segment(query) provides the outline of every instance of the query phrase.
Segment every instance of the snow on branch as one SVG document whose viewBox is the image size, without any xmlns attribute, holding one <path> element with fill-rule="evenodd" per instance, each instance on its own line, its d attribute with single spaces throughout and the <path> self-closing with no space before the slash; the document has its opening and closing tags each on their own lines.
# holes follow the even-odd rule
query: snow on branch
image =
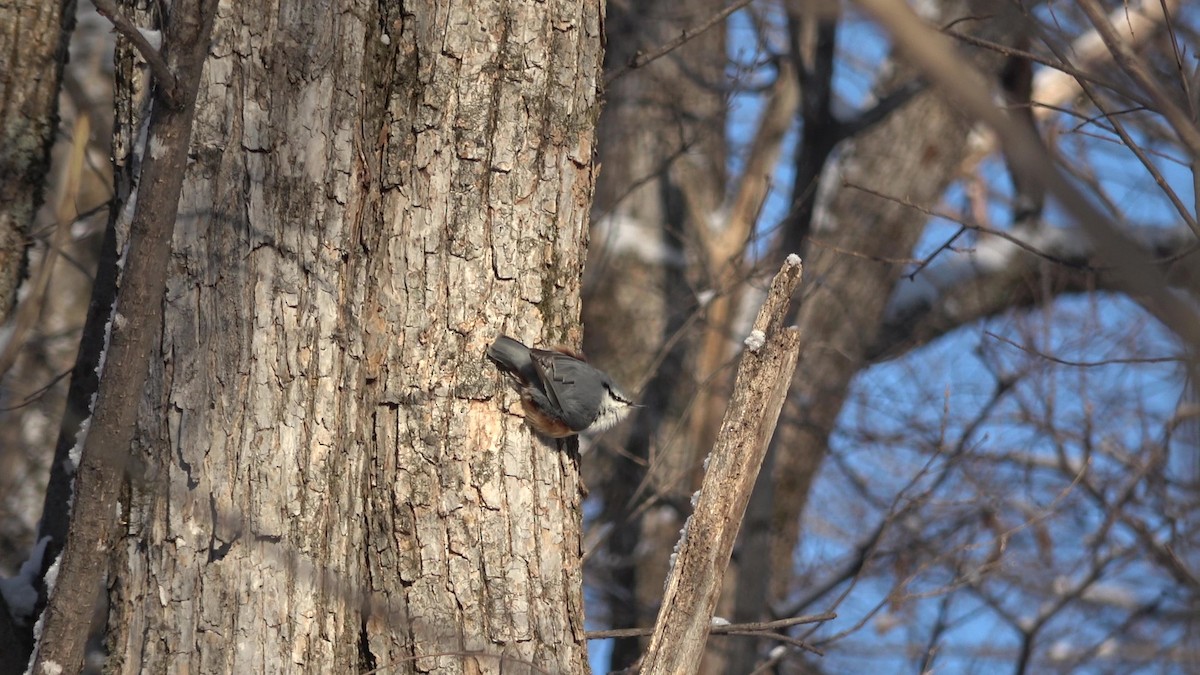
<svg viewBox="0 0 1200 675">
<path fill-rule="evenodd" d="M 878 340 L 868 354 L 873 360 L 897 354 L 898 350 L 925 343 L 959 327 L 1013 309 L 1041 304 L 1052 299 L 1040 291 L 1051 289 L 1056 294 L 1103 290 L 1121 291 L 1123 286 L 1111 267 L 1094 265 L 1098 254 L 1090 239 L 1079 229 L 1021 226 L 1006 232 L 986 230 L 973 249 L 942 253 L 943 260 L 899 281 L 885 309 L 885 321 Z M 1127 234 L 1165 267 L 1194 244 L 1194 237 L 1186 224 L 1173 227 L 1144 227 Z M 1048 275 L 1056 279 L 1053 284 L 1030 283 L 1031 279 Z"/>
</svg>

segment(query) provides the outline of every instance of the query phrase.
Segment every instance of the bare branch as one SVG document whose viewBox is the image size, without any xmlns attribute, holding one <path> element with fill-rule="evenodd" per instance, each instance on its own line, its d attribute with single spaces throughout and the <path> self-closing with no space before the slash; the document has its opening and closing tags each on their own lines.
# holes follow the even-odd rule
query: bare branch
<svg viewBox="0 0 1200 675">
<path fill-rule="evenodd" d="M 1183 357 L 1141 358 L 1127 358 L 1105 359 L 1090 361 L 1077 361 L 1059 358 L 1020 344 L 1013 340 L 989 331 L 984 332 L 987 337 L 1003 342 L 1020 350 L 1051 362 L 1072 367 L 1087 368 L 1118 364 L 1175 363 L 1185 362 L 1187 359 Z"/>
<path fill-rule="evenodd" d="M 926 267 L 927 260 L 919 261 L 907 284 L 899 285 L 890 299 L 885 321 L 874 343 L 866 352 L 870 360 L 888 359 L 970 323 L 1015 309 L 1040 305 L 1064 294 L 1103 290 L 1119 291 L 1124 288 L 1116 274 L 1117 266 L 1096 263 L 1097 252 L 1081 231 L 1041 227 L 1017 227 L 1007 231 L 982 226 L 856 185 L 849 186 L 883 198 L 893 199 L 927 215 L 958 222 L 962 228 L 985 234 L 971 251 L 954 251 L 954 258 Z M 1182 224 L 1172 228 L 1147 228 L 1136 233 L 1137 243 L 1151 252 L 1153 262 L 1165 271 L 1175 262 L 1196 252 L 1196 244 L 1189 228 Z"/>
<path fill-rule="evenodd" d="M 1077 65 L 1073 67 L 1060 58 L 1058 63 L 1048 61 L 1028 52 L 1019 55 L 1049 67 L 1034 78 L 1032 99 L 1040 105 L 1034 117 L 1044 118 L 1056 107 L 1063 105 L 1080 93 L 1079 81 L 1091 81 L 1150 107 L 1149 101 L 1135 92 L 1104 79 L 1098 78 L 1094 73 L 1105 67 L 1114 57 L 1094 30 L 1075 39 L 1070 46 L 1070 53 L 1077 55 Z M 1165 11 L 1172 10 L 1181 0 L 1143 0 L 1134 8 L 1125 3 L 1108 17 L 1109 23 L 1121 21 L 1126 28 L 1130 40 L 1142 41 L 1152 36 L 1156 25 L 1163 20 Z M 968 172 L 995 149 L 994 139 L 979 146 L 963 163 L 963 173 Z M 973 41 L 975 45 L 993 49 L 1000 46 Z M 946 31 L 951 37 L 960 38 L 957 33 Z M 1000 53 L 1018 55 L 1015 51 L 1007 50 Z"/>
<path fill-rule="evenodd" d="M 1169 291 L 1164 277 L 1144 250 L 1126 236 L 1112 219 L 1095 206 L 1062 174 L 1033 131 L 1016 122 L 994 105 L 982 77 L 954 55 L 947 38 L 923 22 L 903 3 L 892 0 L 859 0 L 860 5 L 888 29 L 898 44 L 946 94 L 963 106 L 965 111 L 994 129 L 1016 170 L 1026 172 L 1032 179 L 1040 181 L 1061 203 L 1093 241 L 1099 256 L 1114 267 L 1114 280 L 1119 287 L 1191 344 L 1200 344 L 1200 318 L 1189 304 Z"/>
<path fill-rule="evenodd" d="M 170 105 L 179 105 L 179 93 L 177 89 L 177 80 L 160 51 L 148 41 L 144 34 L 126 18 L 112 0 L 92 0 L 98 13 L 108 19 L 119 33 L 127 38 L 147 62 L 151 70 L 160 83 L 162 94 Z"/>
<path fill-rule="evenodd" d="M 1122 142 L 1135 156 L 1155 181 L 1155 183 L 1175 208 L 1180 217 L 1185 221 L 1194 233 L 1200 236 L 1200 228 L 1195 219 L 1176 192 L 1141 147 L 1126 130 L 1124 125 L 1117 115 L 1110 113 L 1091 87 L 1081 82 L 1081 87 L 1092 102 L 1102 112 L 1116 134 L 1120 137 Z"/>
<path fill-rule="evenodd" d="M 1064 59 L 1053 60 L 1027 50 L 1018 49 L 971 35 L 947 29 L 944 33 L 966 44 L 994 51 L 1009 57 L 1023 58 L 1053 70 L 1045 71 L 1035 81 L 1036 89 L 1031 96 L 1042 105 L 1053 108 L 1077 94 L 1078 82 L 1089 82 L 1113 91 L 1148 108 L 1151 102 L 1135 91 L 1129 89 L 1116 81 L 1101 77 L 1084 69 L 1074 67 Z M 1074 80 L 1062 79 L 1070 84 L 1063 85 L 1056 81 L 1049 83 L 1045 73 L 1052 73 L 1056 76 L 1068 76 Z M 1038 117 L 1044 117 L 1046 113 L 1042 112 Z M 1100 58 L 1100 54 L 1093 58 Z"/>
<path fill-rule="evenodd" d="M 1155 76 L 1149 71 L 1143 60 L 1136 55 L 1127 41 L 1122 39 L 1095 0 L 1078 0 L 1078 4 L 1088 17 L 1112 54 L 1115 61 L 1149 94 L 1157 109 L 1167 120 L 1178 135 L 1179 139 L 1188 149 L 1193 159 L 1200 159 L 1200 131 L 1185 111 L 1178 106 L 1162 87 Z"/>
<path fill-rule="evenodd" d="M 70 234 L 71 225 L 75 217 L 73 200 L 77 197 L 84 164 L 84 157 L 90 137 L 90 117 L 85 113 L 77 117 L 73 132 L 71 152 L 64 168 L 66 174 L 64 184 L 59 190 L 55 227 L 31 286 L 30 292 L 21 302 L 15 314 L 11 332 L 8 339 L 0 349 L 0 377 L 11 368 L 25 344 L 25 336 L 34 326 L 43 308 L 43 301 L 59 252 L 63 249 Z"/>
<path fill-rule="evenodd" d="M 142 182 L 131 227 L 127 272 L 118 296 L 118 311 L 126 314 L 126 321 L 114 320 L 107 356 L 107 375 L 99 390 L 92 425 L 84 445 L 77 481 L 71 524 L 56 586 L 43 615 L 45 626 L 32 672 L 48 672 L 53 668 L 77 671 L 83 664 L 88 628 L 107 572 L 130 444 L 135 433 L 137 408 L 149 370 L 148 356 L 161 329 L 163 296 L 177 209 L 186 167 L 197 90 L 210 42 L 211 31 L 217 8 L 216 0 L 175 2 L 168 38 L 173 46 L 172 57 L 180 75 L 181 105 L 156 108 L 149 129 L 149 146 L 160 148 L 143 158 L 143 174 L 154 178 Z"/>
<path fill-rule="evenodd" d="M 907 103 L 915 96 L 925 90 L 927 83 L 922 80 L 914 79 L 886 95 L 873 106 L 857 115 L 853 119 L 841 121 L 836 124 L 836 136 L 840 141 L 860 134 L 873 126 Z"/>
<path fill-rule="evenodd" d="M 703 655 L 703 647 L 711 628 L 711 620 L 737 533 L 782 406 L 799 354 L 799 331 L 781 327 L 802 274 L 799 260 L 788 259 L 776 277 L 755 323 L 752 342 L 743 355 L 734 390 L 717 442 L 708 459 L 707 470 L 694 513 L 685 526 L 643 667 L 643 673 L 695 672 Z"/>
<path fill-rule="evenodd" d="M 718 12 L 711 17 L 692 29 L 685 29 L 674 39 L 650 52 L 638 52 L 625 66 L 605 78 L 605 85 L 609 84 L 632 70 L 644 67 L 681 46 L 690 40 L 698 37 L 723 21 L 735 12 L 749 5 L 752 0 L 736 0 L 732 4 Z"/>
</svg>

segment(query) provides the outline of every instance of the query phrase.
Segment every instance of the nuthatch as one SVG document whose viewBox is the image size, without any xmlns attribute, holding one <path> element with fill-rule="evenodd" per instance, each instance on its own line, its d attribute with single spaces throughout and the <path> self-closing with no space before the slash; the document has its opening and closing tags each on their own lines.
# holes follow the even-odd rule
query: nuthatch
<svg viewBox="0 0 1200 675">
<path fill-rule="evenodd" d="M 619 390 L 607 374 L 589 365 L 581 356 L 560 348 L 553 350 L 531 349 L 515 339 L 500 335 L 486 352 L 497 367 L 515 380 L 529 424 L 539 433 L 554 438 L 564 438 L 583 432 L 596 432 L 613 426 L 637 404 Z"/>
</svg>

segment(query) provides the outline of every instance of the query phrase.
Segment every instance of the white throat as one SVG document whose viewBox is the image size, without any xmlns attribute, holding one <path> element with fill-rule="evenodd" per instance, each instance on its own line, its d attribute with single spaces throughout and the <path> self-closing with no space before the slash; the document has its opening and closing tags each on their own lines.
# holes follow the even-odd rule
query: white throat
<svg viewBox="0 0 1200 675">
<path fill-rule="evenodd" d="M 631 406 L 627 403 L 618 400 L 609 395 L 604 397 L 595 419 L 587 431 L 596 432 L 602 431 L 611 427 L 618 423 L 630 410 Z"/>
</svg>

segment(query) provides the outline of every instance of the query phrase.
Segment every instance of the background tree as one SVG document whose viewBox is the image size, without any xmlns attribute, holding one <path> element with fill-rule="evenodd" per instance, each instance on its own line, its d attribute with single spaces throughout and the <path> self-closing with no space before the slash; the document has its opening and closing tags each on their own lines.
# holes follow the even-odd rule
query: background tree
<svg viewBox="0 0 1200 675">
<path fill-rule="evenodd" d="M 999 161 L 986 158 L 991 137 L 947 91 L 928 88 L 921 69 L 881 52 L 882 35 L 852 8 L 830 3 L 753 4 L 733 18 L 727 79 L 731 173 L 718 208 L 702 213 L 710 231 L 662 225 L 695 254 L 676 278 L 692 280 L 694 313 L 676 321 L 717 335 L 715 342 L 688 332 L 671 344 L 695 345 L 673 360 L 706 364 L 709 344 L 727 364 L 747 326 L 713 298 L 752 309 L 754 263 L 801 250 L 805 259 L 805 292 L 796 321 L 805 336 L 792 401 L 777 439 L 773 471 L 752 502 L 727 588 L 729 619 L 745 621 L 834 609 L 844 616 L 823 628 L 793 632 L 830 648 L 820 668 L 857 673 L 873 661 L 911 661 L 914 667 L 997 659 L 1026 671 L 1091 664 L 1119 670 L 1149 661 L 1193 663 L 1188 611 L 1196 603 L 1194 548 L 1195 480 L 1180 434 L 1191 427 L 1189 331 L 1176 343 L 1146 313 L 1119 299 L 1147 266 L 1107 259 L 1063 209 L 1044 210 L 1044 185 L 1025 169 L 1008 176 Z M 1195 215 L 1190 177 L 1194 63 L 1188 61 L 1195 17 L 1175 3 L 946 3 L 925 4 L 928 21 L 959 39 L 957 53 L 983 72 L 1015 121 L 1036 122 L 1061 166 L 1166 270 L 1178 293 L 1188 291 Z M 639 443 L 677 450 L 695 472 L 708 448 L 694 432 L 717 423 L 708 402 L 721 400 L 729 380 L 696 366 L 694 386 L 666 405 L 687 417 Z M 647 465 L 643 487 L 617 512 L 653 513 L 670 504 L 665 536 L 624 547 L 644 556 L 639 587 L 657 587 L 657 551 L 670 550 L 688 506 L 654 481 L 677 457 Z M 752 229 L 738 230 L 737 206 L 780 114 L 794 127 L 781 163 L 768 172 L 778 186 Z M 715 638 L 707 672 L 748 672 L 764 665 L 799 667 L 806 657 L 741 638 Z M 612 587 L 606 567 L 630 562 L 617 554 L 594 557 L 598 583 L 609 597 L 628 599 L 633 590 Z M 741 244 L 725 256 L 709 256 L 714 230 Z M 630 533 L 601 521 L 598 531 L 613 541 Z M 637 649 L 616 649 L 613 666 L 628 665 Z M 787 82 L 794 78 L 802 103 L 787 107 Z M 661 59 L 685 69 L 692 59 L 672 51 Z M 619 194 L 633 194 L 647 179 L 630 176 Z M 615 63 L 620 79 L 653 76 Z M 698 161 L 682 155 L 655 178 Z M 689 494 L 695 481 L 676 480 L 675 494 Z M 604 259 L 604 237 L 596 236 L 592 256 Z M 696 34 L 693 22 L 667 35 Z M 724 277 L 721 266 L 741 266 L 741 273 Z M 646 136 L 671 137 L 666 124 Z"/>
<path fill-rule="evenodd" d="M 649 625 L 662 593 L 662 580 L 682 518 L 697 461 L 684 444 L 660 445 L 680 422 L 689 394 L 702 380 L 688 354 L 697 337 L 693 322 L 698 268 L 689 262 L 699 252 L 688 246 L 691 235 L 706 224 L 696 219 L 718 207 L 725 186 L 724 31 L 713 29 L 681 45 L 666 58 L 643 63 L 646 54 L 672 39 L 679 26 L 692 26 L 710 18 L 721 6 L 709 0 L 615 3 L 608 7 L 605 106 L 598 125 L 600 173 L 592 216 L 591 244 L 587 268 L 584 309 L 586 352 L 639 392 L 645 409 L 603 441 L 606 448 L 620 452 L 589 453 L 587 482 L 599 487 L 603 508 L 595 541 L 604 544 L 603 564 L 592 566 L 603 594 L 589 616 L 593 622 L 616 629 Z M 629 636 L 615 641 L 613 663 L 626 665 L 642 654 L 641 639 Z"/>
<path fill-rule="evenodd" d="M 7 3 L 0 11 L 0 67 L 7 74 L 0 86 L 0 142 L 4 149 L 0 167 L 0 321 L 6 319 L 16 300 L 16 292 L 26 266 L 25 257 L 36 212 L 41 205 L 46 183 L 49 153 L 57 120 L 57 98 L 69 36 L 74 23 L 74 2 L 22 2 Z M 21 327 L 27 330 L 31 318 L 26 317 Z"/>
</svg>

